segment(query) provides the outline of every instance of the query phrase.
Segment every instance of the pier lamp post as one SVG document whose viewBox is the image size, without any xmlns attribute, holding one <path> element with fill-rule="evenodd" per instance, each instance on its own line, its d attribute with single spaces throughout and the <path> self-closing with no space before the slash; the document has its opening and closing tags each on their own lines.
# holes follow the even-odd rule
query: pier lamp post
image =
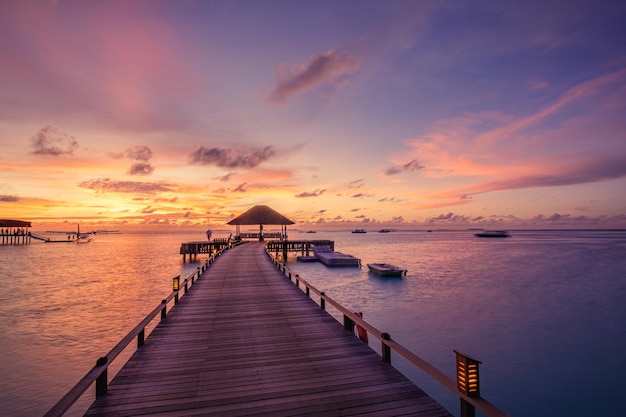
<svg viewBox="0 0 626 417">
<path fill-rule="evenodd" d="M 179 293 L 178 295 L 180 284 L 180 275 L 173 278 L 173 291 L 175 292 L 174 299 L 175 304 L 178 304 L 179 300 Z"/>
<path fill-rule="evenodd" d="M 468 397 L 480 397 L 479 372 L 479 365 L 481 362 L 470 357 L 455 350 L 456 358 L 457 389 L 462 393 Z M 467 402 L 465 399 L 461 398 L 461 417 L 475 417 L 475 407 Z"/>
</svg>

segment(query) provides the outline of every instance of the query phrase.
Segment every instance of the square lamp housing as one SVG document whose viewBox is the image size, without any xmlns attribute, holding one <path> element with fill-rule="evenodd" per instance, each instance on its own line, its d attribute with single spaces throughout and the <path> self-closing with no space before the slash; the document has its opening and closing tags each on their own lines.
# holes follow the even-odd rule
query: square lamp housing
<svg viewBox="0 0 626 417">
<path fill-rule="evenodd" d="M 469 397 L 480 397 L 479 374 L 479 365 L 481 362 L 461 353 L 457 351 L 453 351 L 456 353 L 456 364 L 457 386 L 459 391 Z"/>
</svg>

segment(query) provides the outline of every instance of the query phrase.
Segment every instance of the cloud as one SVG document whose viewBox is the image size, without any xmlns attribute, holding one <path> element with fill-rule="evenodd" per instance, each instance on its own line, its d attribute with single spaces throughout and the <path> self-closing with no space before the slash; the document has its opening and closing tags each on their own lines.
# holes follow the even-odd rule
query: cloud
<svg viewBox="0 0 626 417">
<path fill-rule="evenodd" d="M 265 161 L 270 159 L 276 154 L 272 146 L 268 146 L 261 148 L 252 148 L 250 149 L 241 147 L 233 149 L 226 149 L 214 147 L 208 148 L 201 146 L 190 154 L 188 159 L 191 164 L 210 165 L 214 165 L 218 167 L 233 169 L 252 169 Z"/>
<path fill-rule="evenodd" d="M 144 176 L 152 174 L 154 170 L 154 168 L 151 164 L 147 163 L 140 162 L 132 165 L 128 173 L 131 175 L 139 175 Z"/>
<path fill-rule="evenodd" d="M 20 198 L 16 196 L 6 195 L 0 195 L 0 202 L 19 202 Z"/>
<path fill-rule="evenodd" d="M 385 175 L 395 175 L 407 171 L 416 171 L 421 170 L 426 168 L 424 165 L 420 164 L 418 160 L 416 159 L 402 165 L 395 165 L 385 170 Z"/>
<path fill-rule="evenodd" d="M 290 70 L 284 64 L 274 70 L 277 82 L 276 86 L 269 96 L 266 102 L 272 105 L 279 105 L 283 104 L 292 97 L 306 92 L 322 86 L 337 86 L 341 81 L 345 81 L 345 76 L 355 73 L 361 67 L 361 60 L 350 56 L 346 53 L 339 52 L 331 50 L 326 52 L 311 56 L 309 60 L 308 64 L 294 64 Z"/>
<path fill-rule="evenodd" d="M 97 178 L 78 183 L 79 187 L 94 190 L 98 192 L 138 193 L 143 194 L 153 194 L 172 191 L 171 184 L 162 183 L 127 181 L 115 181 L 108 178 Z"/>
<path fill-rule="evenodd" d="M 109 156 L 115 159 L 120 159 L 124 158 L 133 159 L 139 161 L 148 161 L 152 156 L 152 152 L 150 148 L 144 145 L 145 146 L 137 146 L 129 148 L 122 152 L 118 153 L 109 153 Z"/>
<path fill-rule="evenodd" d="M 234 192 L 246 192 L 247 188 L 246 190 L 247 183 L 243 183 L 241 184 L 232 190 Z"/>
<path fill-rule="evenodd" d="M 132 159 L 139 162 L 134 163 L 129 169 L 127 173 L 130 175 L 137 175 L 144 176 L 151 175 L 154 171 L 154 167 L 148 162 L 152 156 L 152 151 L 148 146 L 142 145 L 129 148 L 122 152 L 116 153 L 109 153 L 109 156 L 114 159 L 121 159 L 123 158 Z"/>
<path fill-rule="evenodd" d="M 232 173 L 228 173 L 228 174 L 221 176 L 211 178 L 222 182 L 227 182 L 236 174 Z"/>
<path fill-rule="evenodd" d="M 542 175 L 537 175 L 523 176 L 490 182 L 474 186 L 474 191 L 468 192 L 459 196 L 462 198 L 467 198 L 473 195 L 489 192 L 507 190 L 548 187 L 573 185 L 596 182 L 621 178 L 626 177 L 626 156 L 619 157 L 606 157 L 583 161 L 564 166 L 557 166 L 550 168 L 553 172 Z"/>
<path fill-rule="evenodd" d="M 33 149 L 32 153 L 36 155 L 50 156 L 73 155 L 74 150 L 78 148 L 78 143 L 74 137 L 53 126 L 48 125 L 40 130 L 36 135 L 31 138 L 31 146 Z"/>
<path fill-rule="evenodd" d="M 360 188 L 364 186 L 364 184 L 363 179 L 357 179 L 359 180 L 355 180 L 348 183 L 347 186 L 349 188 Z"/>
<path fill-rule="evenodd" d="M 441 224 L 439 223 L 448 224 L 467 224 L 470 220 L 470 216 L 461 215 L 457 215 L 449 211 L 448 213 L 428 218 L 425 223 L 436 224 Z"/>
<path fill-rule="evenodd" d="M 323 189 L 317 189 L 311 192 L 303 192 L 295 195 L 296 199 L 297 198 L 317 197 L 320 196 L 327 190 Z"/>
</svg>

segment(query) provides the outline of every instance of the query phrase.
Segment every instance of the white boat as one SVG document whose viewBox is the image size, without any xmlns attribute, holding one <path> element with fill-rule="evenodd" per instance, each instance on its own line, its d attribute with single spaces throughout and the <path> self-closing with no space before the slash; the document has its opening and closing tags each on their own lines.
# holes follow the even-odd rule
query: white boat
<svg viewBox="0 0 626 417">
<path fill-rule="evenodd" d="M 370 271 L 382 276 L 401 276 L 406 275 L 407 271 L 406 269 L 402 269 L 393 265 L 385 263 L 369 263 L 367 265 Z"/>
</svg>

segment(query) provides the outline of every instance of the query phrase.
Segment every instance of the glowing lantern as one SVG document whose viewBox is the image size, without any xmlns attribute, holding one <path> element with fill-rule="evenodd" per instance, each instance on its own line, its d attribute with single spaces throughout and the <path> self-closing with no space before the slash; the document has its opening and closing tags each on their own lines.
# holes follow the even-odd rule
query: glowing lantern
<svg viewBox="0 0 626 417">
<path fill-rule="evenodd" d="M 479 374 L 479 365 L 481 362 L 471 358 L 455 350 L 456 356 L 457 387 L 459 391 L 469 397 L 480 397 Z"/>
</svg>

